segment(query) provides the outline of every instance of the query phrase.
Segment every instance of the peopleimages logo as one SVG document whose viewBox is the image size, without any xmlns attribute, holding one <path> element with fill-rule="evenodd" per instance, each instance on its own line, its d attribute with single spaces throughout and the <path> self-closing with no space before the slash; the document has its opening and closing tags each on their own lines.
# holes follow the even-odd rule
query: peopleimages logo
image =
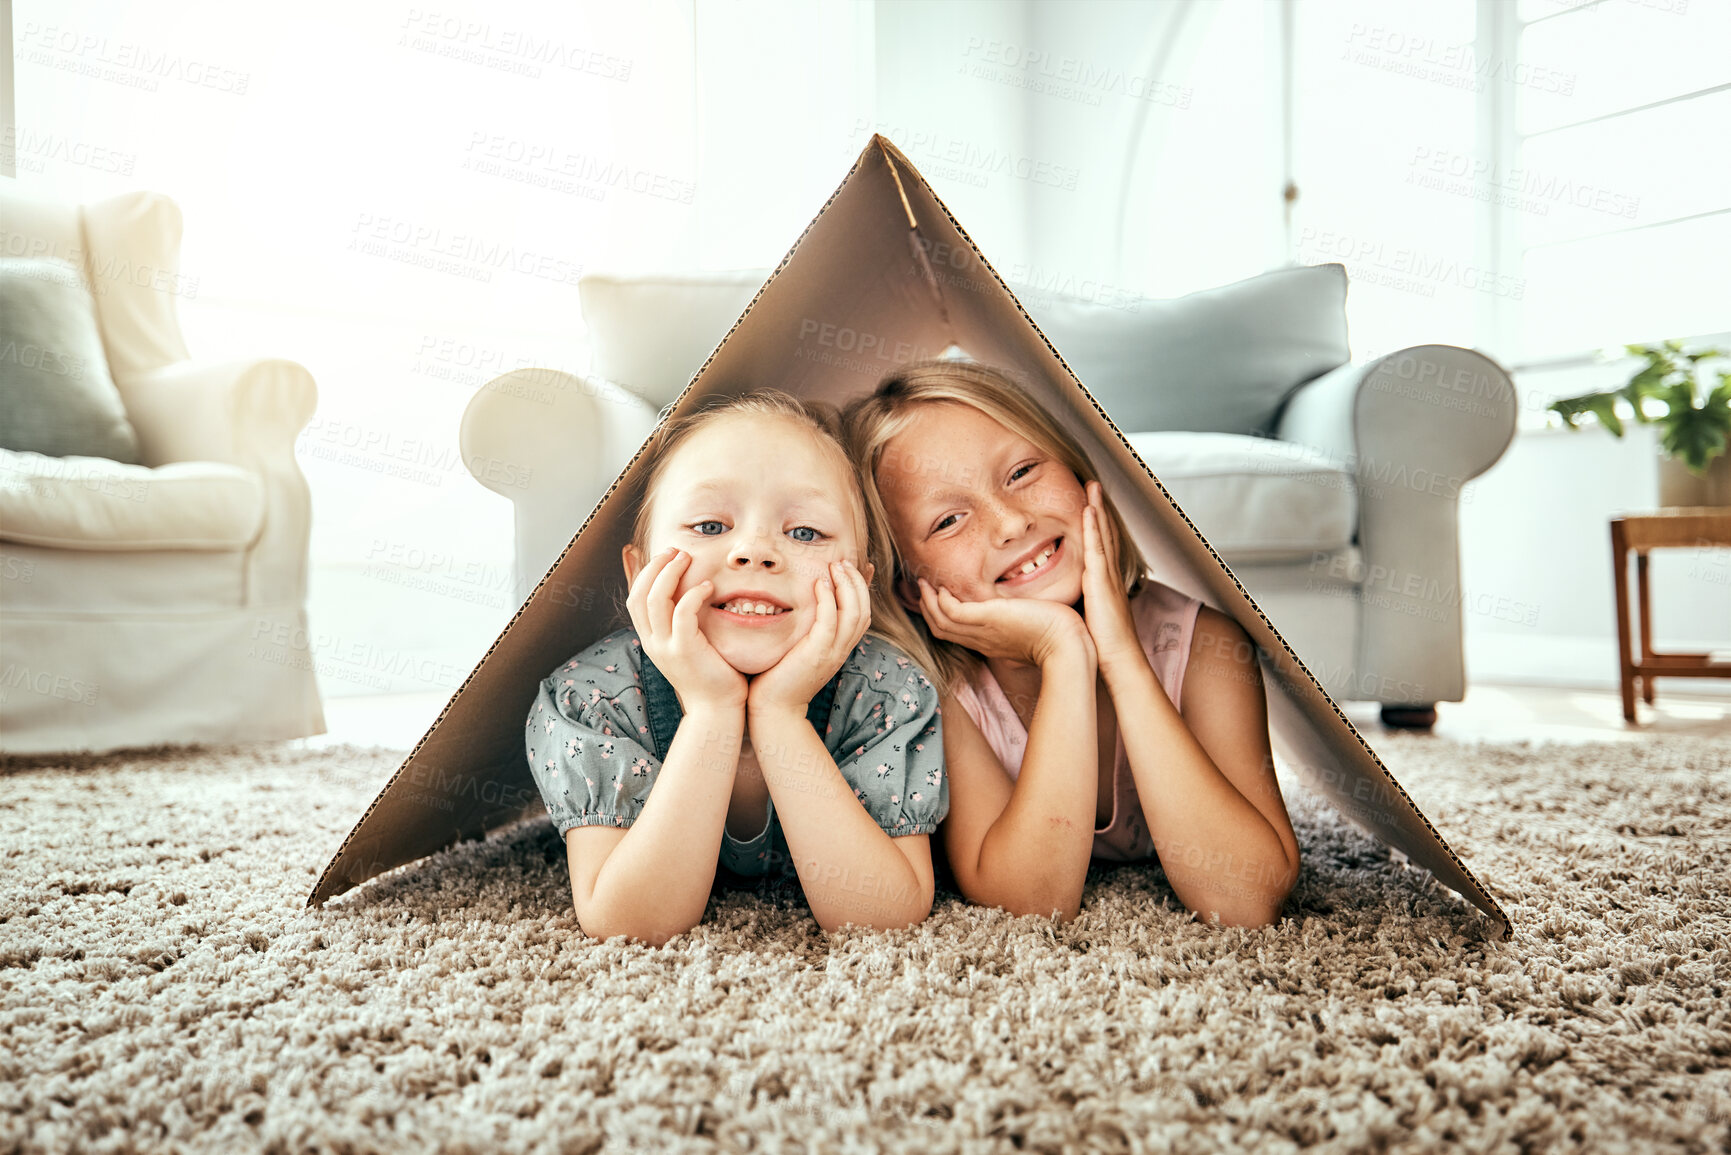
<svg viewBox="0 0 1731 1155">
<path fill-rule="evenodd" d="M 1534 90 L 1565 96 L 1572 96 L 1578 75 L 1520 61 L 1480 56 L 1472 43 L 1440 43 L 1430 37 L 1375 25 L 1354 24 L 1341 58 L 1354 63 L 1480 93 L 1486 80 L 1498 80 Z"/>
<path fill-rule="evenodd" d="M 1105 96 L 1116 96 L 1183 109 L 1189 108 L 1194 90 L 1123 69 L 1041 49 L 1026 48 L 1006 41 L 969 37 L 962 56 L 973 63 L 963 66 L 963 74 L 1090 105 L 1101 105 Z"/>
<path fill-rule="evenodd" d="M 34 132 L 26 128 L 7 126 L 0 142 L 0 153 L 12 157 L 17 166 L 30 173 L 45 173 L 50 164 L 80 167 L 121 176 L 131 176 L 136 163 L 136 154 L 74 139 L 55 133 Z"/>
<path fill-rule="evenodd" d="M 93 296 L 104 297 L 116 283 L 189 298 L 197 298 L 200 278 L 146 264 L 136 264 L 127 257 L 110 254 L 93 254 L 83 249 L 59 244 L 42 238 L 0 230 L 0 255 L 11 258 L 52 258 L 83 266 L 89 279 L 88 284 Z M 64 279 L 64 275 L 51 269 L 38 274 L 42 279 L 55 280 Z"/>
<path fill-rule="evenodd" d="M 541 77 L 545 68 L 585 74 L 608 81 L 629 82 L 633 68 L 633 60 L 529 29 L 469 20 L 410 7 L 401 24 L 398 46 L 440 57 L 534 79 Z"/>
<path fill-rule="evenodd" d="M 1637 217 L 1640 198 L 1530 167 L 1501 168 L 1480 157 L 1424 146 L 1416 147 L 1406 182 L 1428 189 L 1456 194 L 1540 215 L 1548 215 L 1552 205 L 1567 203 L 1577 208 L 1631 220 Z"/>
<path fill-rule="evenodd" d="M 929 359 L 935 355 L 934 351 L 892 337 L 813 318 L 802 318 L 799 334 L 800 345 L 794 352 L 795 357 L 830 363 L 814 346 L 863 359 L 872 358 L 888 366 L 908 361 Z"/>
<path fill-rule="evenodd" d="M 248 658 L 294 669 L 311 669 L 322 678 L 332 678 L 383 690 L 390 689 L 396 680 L 407 679 L 423 685 L 454 690 L 467 676 L 464 668 L 415 652 L 380 645 L 371 641 L 308 631 L 304 626 L 258 618 L 251 632 Z"/>
<path fill-rule="evenodd" d="M 359 214 L 346 246 L 349 251 L 404 263 L 483 282 L 491 282 L 494 271 L 504 271 L 567 285 L 576 286 L 584 265 L 546 253 L 470 233 L 450 232 L 440 227 L 386 215 L 363 212 Z"/>
<path fill-rule="evenodd" d="M 87 706 L 97 705 L 99 690 L 98 684 L 53 671 L 36 669 L 16 663 L 8 663 L 0 673 L 0 689 L 22 689 L 35 694 Z"/>
<path fill-rule="evenodd" d="M 1437 283 L 1520 301 L 1524 297 L 1525 279 L 1496 273 L 1468 262 L 1349 233 L 1307 227 L 1301 230 L 1298 247 L 1302 264 L 1338 261 L 1346 266 L 1350 281 L 1376 284 L 1434 297 Z"/>
<path fill-rule="evenodd" d="M 1036 264 L 1018 263 L 1008 267 L 1005 276 L 1006 281 L 1024 302 L 1051 302 L 1067 298 L 1124 311 L 1135 311 L 1150 298 L 1136 290 L 1061 270 L 1044 268 Z"/>
<path fill-rule="evenodd" d="M 472 132 L 461 167 L 468 170 L 596 200 L 604 200 L 609 190 L 618 190 L 686 205 L 694 202 L 696 182 L 668 174 L 630 166 L 616 160 L 568 150 L 555 142 L 530 140 L 479 130 Z"/>
<path fill-rule="evenodd" d="M 148 92 L 157 92 L 164 80 L 232 95 L 245 96 L 250 82 L 250 73 L 182 54 L 76 29 L 27 21 L 17 39 L 23 61 Z"/>
<path fill-rule="evenodd" d="M 1072 166 L 1061 165 L 996 146 L 986 145 L 938 132 L 916 131 L 860 118 L 855 123 L 853 135 L 857 137 L 875 132 L 888 138 L 912 158 L 917 159 L 925 172 L 977 187 L 987 187 L 992 176 L 1001 176 L 1071 191 L 1077 187 L 1080 171 Z"/>
</svg>

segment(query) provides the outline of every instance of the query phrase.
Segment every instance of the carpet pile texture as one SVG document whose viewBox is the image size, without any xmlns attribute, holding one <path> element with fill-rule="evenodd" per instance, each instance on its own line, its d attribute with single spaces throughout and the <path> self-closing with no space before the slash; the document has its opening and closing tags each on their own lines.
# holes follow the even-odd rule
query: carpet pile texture
<svg viewBox="0 0 1731 1155">
<path fill-rule="evenodd" d="M 1100 869 L 1090 879 L 1082 916 L 1069 924 L 970 907 L 943 892 L 929 921 L 905 932 L 820 931 L 790 882 L 716 894 L 704 925 L 662 948 L 586 941 L 571 914 L 563 851 L 544 818 L 446 852 L 309 912 L 303 903 L 318 873 L 402 754 L 350 747 L 161 750 L 103 757 L 0 760 L 0 1151 L 585 1152 L 605 1149 L 855 1151 L 1731 1150 L 1731 736 L 1573 745 L 1463 745 L 1417 735 L 1371 737 L 1398 778 L 1514 918 L 1514 940 L 1495 942 L 1489 922 L 1301 788 L 1287 787 L 1305 866 L 1283 920 L 1269 929 L 1217 929 L 1191 919 L 1155 868 Z"/>
</svg>

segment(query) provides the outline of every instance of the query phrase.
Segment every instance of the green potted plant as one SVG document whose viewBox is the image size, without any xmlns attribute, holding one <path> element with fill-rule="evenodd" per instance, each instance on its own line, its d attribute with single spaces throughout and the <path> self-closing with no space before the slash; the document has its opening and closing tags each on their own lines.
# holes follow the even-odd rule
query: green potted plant
<svg viewBox="0 0 1731 1155">
<path fill-rule="evenodd" d="M 1625 413 L 1639 423 L 1660 426 L 1660 506 L 1731 506 L 1731 369 L 1717 368 L 1717 385 L 1708 386 L 1703 362 L 1731 357 L 1731 351 L 1715 347 L 1686 351 L 1680 341 L 1672 340 L 1659 345 L 1626 345 L 1626 353 L 1644 360 L 1626 384 L 1617 390 L 1589 393 L 1556 401 L 1546 407 L 1572 429 L 1579 429 L 1579 419 L 1590 416 L 1617 437 L 1623 436 Z"/>
</svg>

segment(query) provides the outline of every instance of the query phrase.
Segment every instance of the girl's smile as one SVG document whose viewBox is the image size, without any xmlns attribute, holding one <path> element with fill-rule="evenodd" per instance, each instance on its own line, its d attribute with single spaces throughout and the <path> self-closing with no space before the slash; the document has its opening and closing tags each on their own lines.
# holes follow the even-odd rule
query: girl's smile
<svg viewBox="0 0 1731 1155">
<path fill-rule="evenodd" d="M 792 618 L 792 608 L 774 596 L 757 590 L 731 592 L 723 599 L 710 604 L 715 621 L 745 628 L 760 629 L 775 625 L 788 625 Z"/>
<path fill-rule="evenodd" d="M 1065 538 L 1060 536 L 1035 549 L 1031 557 L 1013 563 L 1009 569 L 996 580 L 996 584 L 1017 587 L 1041 580 L 1054 572 L 1053 560 L 1060 561 Z"/>
</svg>

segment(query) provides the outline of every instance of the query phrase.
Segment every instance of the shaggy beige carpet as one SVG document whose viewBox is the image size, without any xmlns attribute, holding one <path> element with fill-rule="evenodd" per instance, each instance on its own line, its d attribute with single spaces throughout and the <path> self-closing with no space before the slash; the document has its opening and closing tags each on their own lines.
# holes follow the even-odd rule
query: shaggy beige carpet
<svg viewBox="0 0 1731 1155">
<path fill-rule="evenodd" d="M 1513 942 L 1493 943 L 1483 918 L 1305 793 L 1290 796 L 1306 866 L 1282 923 L 1259 931 L 1213 929 L 1190 920 L 1156 870 L 1126 867 L 1092 878 L 1081 919 L 1067 925 L 967 907 L 943 894 L 930 921 L 907 933 L 820 932 L 789 887 L 718 894 L 703 927 L 662 949 L 586 942 L 570 914 L 563 854 L 544 819 L 446 853 L 311 912 L 302 905 L 318 871 L 401 756 L 371 749 L 171 750 L 102 758 L 0 764 L 0 1151 L 579 1152 L 605 1149 L 906 1151 L 1731 1150 L 1731 736 L 1583 746 L 1466 747 L 1402 734 L 1374 738 L 1392 769 L 1516 920 Z"/>
</svg>

